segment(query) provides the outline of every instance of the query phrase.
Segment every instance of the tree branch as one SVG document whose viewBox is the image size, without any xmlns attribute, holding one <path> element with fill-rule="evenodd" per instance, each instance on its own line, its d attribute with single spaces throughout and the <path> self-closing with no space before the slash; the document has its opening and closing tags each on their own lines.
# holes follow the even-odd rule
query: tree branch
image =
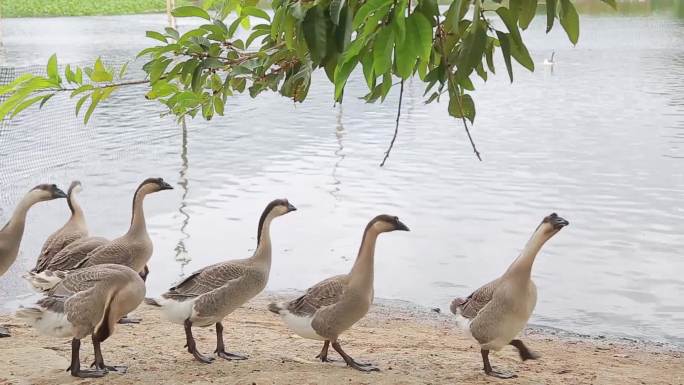
<svg viewBox="0 0 684 385">
<path fill-rule="evenodd" d="M 389 146 L 379 167 L 383 167 L 390 154 L 398 134 L 399 123 L 400 119 L 402 102 L 403 97 L 404 85 L 404 80 L 402 80 L 400 84 L 400 91 L 398 107 L 394 134 Z"/>
</svg>

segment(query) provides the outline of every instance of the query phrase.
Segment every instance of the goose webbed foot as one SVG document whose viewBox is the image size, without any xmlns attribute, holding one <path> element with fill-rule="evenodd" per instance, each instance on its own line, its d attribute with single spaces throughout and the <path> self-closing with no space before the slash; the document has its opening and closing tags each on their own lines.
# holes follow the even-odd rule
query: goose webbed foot
<svg viewBox="0 0 684 385">
<path fill-rule="evenodd" d="M 118 323 L 121 324 L 140 324 L 142 320 L 141 318 L 130 318 L 127 316 L 122 317 L 124 318 L 119 319 Z"/>
<path fill-rule="evenodd" d="M 103 370 L 107 372 L 113 372 L 119 374 L 123 374 L 127 373 L 128 368 L 127 366 L 119 365 L 109 366 L 111 365 L 106 365 L 103 363 L 99 363 L 95 361 L 89 366 L 92 368 Z"/>
<path fill-rule="evenodd" d="M 510 342 L 510 345 L 514 346 L 518 350 L 520 357 L 522 361 L 531 360 L 535 360 L 540 358 L 540 355 L 528 349 L 527 347 L 521 340 L 515 339 Z"/>
<path fill-rule="evenodd" d="M 248 358 L 247 356 L 235 353 L 226 352 L 223 337 L 223 327 L 221 322 L 216 322 L 217 346 L 215 352 L 218 357 L 228 360 L 247 360 Z"/>
<path fill-rule="evenodd" d="M 0 326 L 0 338 L 6 337 L 10 337 L 11 335 L 8 328 Z"/>
<path fill-rule="evenodd" d="M 380 369 L 376 367 L 371 364 L 360 363 L 355 360 L 345 352 L 342 349 L 338 341 L 332 343 L 332 345 L 335 350 L 344 360 L 348 366 L 357 370 L 365 372 L 380 371 Z"/>
<path fill-rule="evenodd" d="M 72 376 L 80 378 L 99 378 L 103 377 L 108 373 L 107 369 L 95 369 L 81 370 L 83 369 L 73 370 L 69 369 L 71 373 Z"/>
<path fill-rule="evenodd" d="M 214 352 L 216 353 L 218 357 L 228 360 L 247 360 L 248 358 L 247 356 L 235 353 L 232 353 L 224 351 L 218 351 L 218 350 Z"/>
<path fill-rule="evenodd" d="M 506 372 L 495 370 L 493 369 L 488 372 L 485 371 L 486 375 L 502 379 L 508 379 L 517 378 L 518 376 L 514 374 Z"/>
<path fill-rule="evenodd" d="M 489 355 L 489 350 L 481 349 L 481 353 L 483 361 L 484 367 L 483 369 L 486 375 L 502 379 L 506 379 L 517 378 L 517 375 L 505 372 L 494 370 L 491 365 L 488 357 Z"/>
<path fill-rule="evenodd" d="M 198 351 L 195 348 L 194 350 L 190 352 L 194 357 L 196 360 L 202 363 L 209 364 L 213 362 L 214 361 L 214 357 L 206 356 L 202 354 Z"/>
</svg>

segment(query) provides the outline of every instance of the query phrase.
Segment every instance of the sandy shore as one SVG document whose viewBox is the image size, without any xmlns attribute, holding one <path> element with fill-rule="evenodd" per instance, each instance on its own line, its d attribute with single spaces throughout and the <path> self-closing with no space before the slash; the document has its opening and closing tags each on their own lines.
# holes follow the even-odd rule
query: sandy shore
<svg viewBox="0 0 684 385">
<path fill-rule="evenodd" d="M 528 330 L 523 338 L 531 349 L 541 354 L 540 360 L 521 363 L 512 347 L 492 356 L 492 362 L 495 367 L 517 373 L 519 378 L 512 380 L 499 380 L 487 377 L 482 373 L 479 349 L 458 331 L 448 315 L 408 308 L 387 303 L 374 305 L 370 314 L 340 339 L 345 350 L 359 360 L 377 364 L 383 371 L 375 373 L 361 373 L 345 367 L 342 363 L 321 363 L 314 359 L 321 346 L 319 342 L 302 339 L 289 332 L 276 316 L 264 310 L 267 303 L 279 296 L 265 293 L 233 314 L 224 322 L 227 350 L 249 355 L 248 361 L 230 362 L 219 359 L 210 365 L 197 363 L 183 348 L 184 342 L 183 328 L 160 320 L 158 309 L 143 304 L 133 315 L 144 319 L 141 325 L 119 325 L 113 336 L 102 345 L 107 364 L 125 364 L 129 366 L 129 373 L 122 375 L 111 373 L 101 380 L 83 380 L 72 378 L 64 369 L 69 365 L 70 349 L 69 341 L 40 336 L 35 331 L 6 316 L 0 316 L 0 323 L 10 327 L 13 337 L 0 339 L 0 384 L 51 384 L 74 383 L 141 384 L 431 384 L 684 384 L 684 356 L 682 352 L 650 345 L 559 337 L 543 331 Z M 214 327 L 195 331 L 200 350 L 207 354 L 213 351 L 215 344 Z M 91 362 L 93 358 L 91 342 L 85 340 L 81 350 L 81 362 Z"/>
</svg>

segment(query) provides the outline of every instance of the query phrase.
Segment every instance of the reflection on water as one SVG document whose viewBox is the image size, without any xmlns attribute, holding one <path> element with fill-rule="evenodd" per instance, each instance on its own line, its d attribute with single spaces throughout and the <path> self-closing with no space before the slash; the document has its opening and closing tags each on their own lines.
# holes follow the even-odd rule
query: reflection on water
<svg viewBox="0 0 684 385">
<path fill-rule="evenodd" d="M 187 125 L 185 119 L 182 119 L 180 126 L 182 130 L 181 143 L 181 165 L 179 174 L 178 185 L 180 185 L 183 191 L 179 208 L 178 210 L 182 217 L 181 225 L 179 230 L 182 235 L 174 249 L 176 253 L 175 260 L 180 264 L 180 276 L 184 276 L 184 267 L 190 262 L 191 258 L 186 249 L 185 242 L 191 235 L 186 231 L 190 221 L 190 216 L 187 211 L 187 204 L 186 200 L 188 195 L 189 183 L 187 176 L 188 168 L 188 160 L 187 147 L 188 143 L 187 134 Z"/>
<path fill-rule="evenodd" d="M 533 323 L 592 334 L 627 335 L 684 344 L 684 309 L 681 302 L 684 237 L 684 20 L 667 17 L 622 17 L 584 16 L 580 44 L 572 48 L 560 27 L 546 36 L 542 19 L 524 33 L 539 71 L 530 74 L 515 66 L 516 83 L 509 84 L 502 61 L 497 62 L 499 74 L 477 88 L 478 117 L 472 131 L 484 162 L 476 161 L 461 125 L 447 115 L 444 104 L 424 105 L 422 83 L 407 81 L 399 136 L 386 167 L 377 167 L 393 133 L 398 94 L 393 92 L 383 105 L 369 105 L 349 96 L 342 107 L 332 107 L 332 89 L 322 75 L 315 77 L 309 100 L 297 106 L 273 94 L 255 100 L 242 96 L 232 98 L 226 107 L 226 117 L 206 122 L 195 120 L 180 129 L 171 118 L 159 118 L 160 106 L 144 100 L 142 88 L 121 90 L 94 115 L 93 125 L 83 128 L 71 102 L 57 100 L 38 115 L 20 117 L 0 133 L 0 221 L 6 220 L 21 195 L 32 186 L 47 179 L 63 185 L 80 178 L 85 188 L 80 197 L 93 235 L 116 237 L 126 231 L 130 218 L 130 200 L 137 184 L 147 176 L 161 176 L 179 186 L 171 192 L 149 195 L 145 203 L 149 232 L 155 244 L 148 284 L 150 296 L 162 292 L 182 274 L 221 260 L 247 257 L 255 247 L 258 217 L 267 201 L 287 196 L 300 210 L 273 222 L 274 259 L 268 289 L 306 288 L 326 276 L 349 270 L 367 221 L 380 212 L 398 215 L 413 230 L 409 233 L 383 235 L 377 244 L 376 295 L 446 308 L 452 296 L 463 295 L 502 272 L 517 254 L 542 217 L 556 210 L 573 224 L 549 242 L 535 263 L 534 276 L 540 293 Z M 61 19 L 5 20 L 6 59 L 13 65 L 44 63 L 54 50 L 66 61 L 80 62 L 103 52 L 113 60 L 133 57 L 145 30 L 164 27 L 164 15 Z M 31 210 L 18 263 L 0 281 L 1 308 L 16 306 L 15 298 L 30 291 L 18 275 L 31 267 L 43 240 L 69 217 L 63 200 L 39 204 Z M 360 75 L 350 80 L 347 95 L 365 95 L 365 85 Z M 542 66 L 555 50 L 553 73 Z M 93 34 L 95 45 L 81 35 Z"/>
</svg>

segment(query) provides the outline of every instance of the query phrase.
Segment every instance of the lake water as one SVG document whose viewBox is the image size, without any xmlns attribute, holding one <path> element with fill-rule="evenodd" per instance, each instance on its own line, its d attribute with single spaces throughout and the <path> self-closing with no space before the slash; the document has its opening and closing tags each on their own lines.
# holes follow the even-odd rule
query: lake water
<svg viewBox="0 0 684 385">
<path fill-rule="evenodd" d="M 377 297 L 402 299 L 445 309 L 453 296 L 462 296 L 506 270 L 543 216 L 555 211 L 572 223 L 545 246 L 532 271 L 539 290 L 539 301 L 531 323 L 577 332 L 641 338 L 684 345 L 684 138 L 684 20 L 664 15 L 645 17 L 583 16 L 580 44 L 573 48 L 559 27 L 546 36 L 540 19 L 524 35 L 538 68 L 531 74 L 516 65 L 514 85 L 509 84 L 501 59 L 498 74 L 474 93 L 478 114 L 472 133 L 484 159 L 480 163 L 474 156 L 461 125 L 446 114 L 446 104 L 424 105 L 420 81 L 407 83 L 399 137 L 386 167 L 377 167 L 393 134 L 398 90 L 393 91 L 384 105 L 370 105 L 351 97 L 366 94 L 360 76 L 350 81 L 344 106 L 333 107 L 331 87 L 320 73 L 305 103 L 296 105 L 277 95 L 261 95 L 256 101 L 241 95 L 230 100 L 223 118 L 189 121 L 186 131 L 159 115 L 163 108 L 142 98 L 144 88 L 123 89 L 97 111 L 87 128 L 74 116 L 72 103 L 57 100 L 39 114 L 20 117 L 0 132 L 0 222 L 5 222 L 23 193 L 38 182 L 53 181 L 65 187 L 75 178 L 83 182 L 82 202 L 92 234 L 114 238 L 126 231 L 130 218 L 130 198 L 139 182 L 149 176 L 162 176 L 177 188 L 147 197 L 148 228 L 155 245 L 147 294 L 158 294 L 183 275 L 210 263 L 249 256 L 255 245 L 257 220 L 267 202 L 285 196 L 300 209 L 273 222 L 274 258 L 268 290 L 303 289 L 329 275 L 345 272 L 351 267 L 366 222 L 380 212 L 398 215 L 413 231 L 382 235 L 377 245 L 375 286 Z M 166 20 L 162 14 L 141 16 L 3 20 L 5 66 L 43 65 L 54 51 L 62 62 L 84 62 L 100 54 L 112 61 L 128 60 L 149 43 L 140 38 L 147 29 L 162 29 Z M 43 240 L 66 220 L 69 211 L 63 201 L 51 201 L 32 208 L 18 261 L 0 281 L 0 309 L 9 312 L 30 290 L 19 274 L 32 267 Z M 552 70 L 541 63 L 554 50 L 556 63 Z"/>
</svg>

